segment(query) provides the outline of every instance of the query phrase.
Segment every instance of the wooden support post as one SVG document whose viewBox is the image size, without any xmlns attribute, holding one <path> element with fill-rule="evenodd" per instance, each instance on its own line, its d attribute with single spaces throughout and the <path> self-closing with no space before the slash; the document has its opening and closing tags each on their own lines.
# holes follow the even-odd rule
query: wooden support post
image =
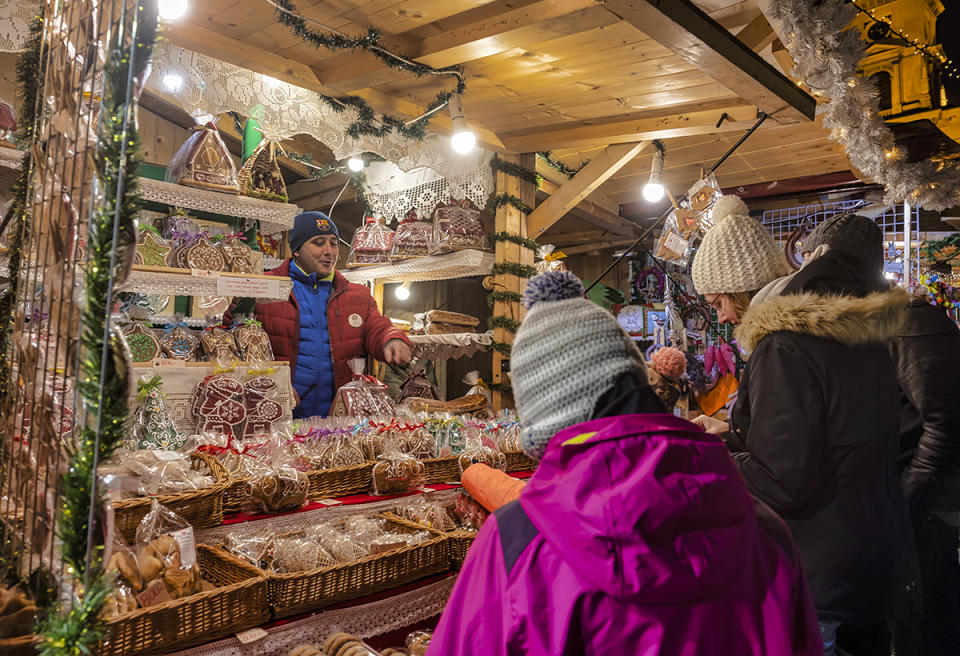
<svg viewBox="0 0 960 656">
<path fill-rule="evenodd" d="M 505 205 L 496 211 L 495 222 L 495 232 L 507 232 L 527 237 L 527 216 L 510 205 Z M 518 197 L 524 204 L 534 206 L 536 189 L 534 185 L 498 171 L 496 182 L 496 192 L 509 194 Z M 535 254 L 528 249 L 510 242 L 495 242 L 495 259 L 496 263 L 513 262 L 533 266 Z M 507 274 L 494 275 L 494 289 L 522 293 L 526 286 L 526 279 Z M 521 322 L 525 312 L 519 303 L 496 301 L 492 314 L 511 318 Z M 492 382 L 501 384 L 509 380 L 504 365 L 509 358 L 498 351 L 493 351 Z M 520 165 L 529 170 L 535 170 L 535 153 L 521 155 L 511 155 L 501 156 L 504 160 Z M 493 391 L 493 410 L 498 411 L 514 404 L 510 395 Z M 494 341 L 512 344 L 514 340 L 514 333 L 504 328 L 498 327 L 494 329 Z"/>
</svg>

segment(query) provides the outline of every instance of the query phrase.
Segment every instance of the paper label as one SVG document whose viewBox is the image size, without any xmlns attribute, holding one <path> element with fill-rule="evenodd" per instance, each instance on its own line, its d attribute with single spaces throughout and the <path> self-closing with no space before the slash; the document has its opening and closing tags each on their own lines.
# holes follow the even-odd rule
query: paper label
<svg viewBox="0 0 960 656">
<path fill-rule="evenodd" d="M 424 486 L 420 488 L 422 492 L 434 492 L 435 490 L 436 489 Z"/>
<path fill-rule="evenodd" d="M 252 278 L 229 276 L 222 276 L 217 278 L 217 296 L 246 297 L 254 298 L 267 297 L 275 298 L 279 296 L 281 279 L 268 279 Z"/>
<path fill-rule="evenodd" d="M 242 644 L 248 644 L 261 639 L 269 635 L 267 631 L 258 627 L 237 633 L 235 636 Z"/>
<path fill-rule="evenodd" d="M 197 269 L 191 269 L 191 275 L 198 277 L 219 277 L 220 272 L 214 271 L 205 270 Z"/>
<path fill-rule="evenodd" d="M 174 451 L 169 451 L 158 449 L 153 449 L 152 453 L 156 459 L 163 461 L 168 461 L 177 460 L 181 457 L 179 453 Z"/>
<path fill-rule="evenodd" d="M 191 569 L 196 562 L 196 553 L 194 533 L 193 527 L 189 527 L 173 532 L 170 534 L 178 543 L 180 547 L 181 569 Z"/>
<path fill-rule="evenodd" d="M 330 506 L 340 505 L 343 503 L 338 500 L 330 498 L 331 499 L 321 499 L 316 502 L 323 505 Z"/>
<path fill-rule="evenodd" d="M 689 242 L 685 240 L 675 233 L 670 231 L 666 236 L 664 246 L 671 251 L 682 256 L 686 251 L 689 245 Z"/>
<path fill-rule="evenodd" d="M 172 600 L 162 580 L 163 579 L 156 579 L 142 592 L 136 597 L 140 605 L 144 608 Z"/>
<path fill-rule="evenodd" d="M 181 360 L 171 359 L 167 359 L 161 358 L 153 361 L 153 367 L 157 368 L 162 367 L 185 367 L 186 365 L 185 361 Z"/>
</svg>

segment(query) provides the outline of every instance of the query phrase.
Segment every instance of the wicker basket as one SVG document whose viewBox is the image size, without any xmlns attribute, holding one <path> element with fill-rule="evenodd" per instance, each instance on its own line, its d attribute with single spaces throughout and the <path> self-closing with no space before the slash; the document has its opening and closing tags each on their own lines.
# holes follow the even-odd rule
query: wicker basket
<svg viewBox="0 0 960 656">
<path fill-rule="evenodd" d="M 404 547 L 380 554 L 370 555 L 357 560 L 311 571 L 286 574 L 268 574 L 269 599 L 276 618 L 287 617 L 376 593 L 409 583 L 422 577 L 449 570 L 448 539 L 442 534 L 397 517 L 384 514 L 396 530 L 407 532 L 427 530 L 434 534 L 433 538 L 420 544 Z"/>
<path fill-rule="evenodd" d="M 198 560 L 204 579 L 220 587 L 183 598 L 140 609 L 108 620 L 106 627 L 106 641 L 100 645 L 99 656 L 128 656 L 135 654 L 166 652 L 206 642 L 257 626 L 269 620 L 268 593 L 267 580 L 257 568 L 226 552 L 200 544 L 196 547 Z"/>
<path fill-rule="evenodd" d="M 12 638 L 8 638 L 0 639 L 0 656 L 34 656 L 37 652 L 40 645 L 40 638 L 35 635 L 25 635 Z"/>
<path fill-rule="evenodd" d="M 308 496 L 311 501 L 366 492 L 371 487 L 373 462 L 365 462 L 361 464 L 323 470 L 313 470 L 306 472 L 309 479 L 309 489 Z M 223 509 L 225 514 L 237 513 L 247 509 L 247 486 L 249 478 L 232 478 L 224 493 Z"/>
<path fill-rule="evenodd" d="M 506 469 L 507 472 L 529 471 L 535 469 L 537 465 L 533 460 L 522 451 L 505 451 L 506 461 L 507 462 Z"/>
<path fill-rule="evenodd" d="M 445 533 L 449 542 L 450 560 L 452 569 L 459 570 L 462 566 L 466 558 L 469 549 L 477 535 L 476 531 L 460 529 Z"/>
<path fill-rule="evenodd" d="M 224 493 L 230 483 L 230 479 L 221 463 L 208 454 L 200 452 L 191 456 L 203 461 L 210 469 L 216 482 L 212 487 L 155 496 L 159 503 L 179 515 L 195 528 L 205 528 L 216 527 L 222 525 Z M 133 542 L 136 537 L 136 530 L 140 522 L 150 509 L 153 497 L 141 497 L 139 498 L 117 501 L 113 503 L 116 526 L 128 542 Z"/>
<path fill-rule="evenodd" d="M 422 460 L 424 467 L 424 484 L 434 484 L 460 480 L 460 473 L 458 465 L 458 456 L 454 455 Z"/>
</svg>

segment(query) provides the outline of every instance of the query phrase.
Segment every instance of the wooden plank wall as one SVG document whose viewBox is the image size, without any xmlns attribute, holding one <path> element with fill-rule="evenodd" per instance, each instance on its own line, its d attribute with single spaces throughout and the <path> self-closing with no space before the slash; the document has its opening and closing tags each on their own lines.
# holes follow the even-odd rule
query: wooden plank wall
<svg viewBox="0 0 960 656">
<path fill-rule="evenodd" d="M 599 255 L 580 254 L 571 256 L 563 260 L 569 270 L 582 279 L 593 282 L 597 277 L 613 260 L 614 249 L 602 250 Z M 625 259 L 599 282 L 603 284 L 622 290 L 630 299 L 629 263 Z"/>
</svg>

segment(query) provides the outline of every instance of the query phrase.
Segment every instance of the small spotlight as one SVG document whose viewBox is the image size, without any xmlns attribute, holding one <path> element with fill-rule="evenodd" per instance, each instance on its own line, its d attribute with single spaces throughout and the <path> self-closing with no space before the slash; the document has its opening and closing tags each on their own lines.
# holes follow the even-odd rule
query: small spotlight
<svg viewBox="0 0 960 656">
<path fill-rule="evenodd" d="M 663 197 L 665 192 L 663 185 L 655 182 L 648 182 L 644 187 L 642 191 L 644 197 L 646 201 L 653 203 L 660 201 Z"/>
<path fill-rule="evenodd" d="M 649 179 L 647 183 L 643 188 L 642 193 L 646 201 L 653 203 L 660 201 L 663 197 L 665 193 L 665 189 L 661 182 L 661 178 L 664 162 L 664 151 L 662 143 L 655 141 L 653 145 L 656 149 L 651 164 L 651 170 Z"/>
<path fill-rule="evenodd" d="M 397 287 L 395 291 L 395 295 L 398 300 L 404 301 L 408 299 L 411 295 L 410 288 L 412 283 L 408 281 Z"/>
<path fill-rule="evenodd" d="M 350 157 L 347 163 L 348 169 L 353 172 L 359 172 L 363 170 L 365 165 L 363 160 L 358 157 Z"/>
<path fill-rule="evenodd" d="M 454 151 L 460 154 L 468 154 L 476 147 L 476 137 L 469 129 L 468 131 L 458 132 L 453 135 L 451 139 L 451 144 Z"/>
<path fill-rule="evenodd" d="M 175 92 L 181 89 L 183 82 L 182 76 L 176 73 L 166 73 L 162 79 L 163 85 L 168 91 Z"/>
<path fill-rule="evenodd" d="M 188 0 L 158 0 L 158 14 L 161 19 L 170 21 L 179 19 L 186 13 L 188 6 Z"/>
<path fill-rule="evenodd" d="M 469 130 L 463 113 L 462 98 L 460 93 L 454 93 L 449 100 L 449 105 L 451 117 L 453 124 L 453 135 L 451 139 L 451 145 L 454 151 L 460 154 L 468 154 L 476 147 L 476 137 L 473 132 Z"/>
</svg>

